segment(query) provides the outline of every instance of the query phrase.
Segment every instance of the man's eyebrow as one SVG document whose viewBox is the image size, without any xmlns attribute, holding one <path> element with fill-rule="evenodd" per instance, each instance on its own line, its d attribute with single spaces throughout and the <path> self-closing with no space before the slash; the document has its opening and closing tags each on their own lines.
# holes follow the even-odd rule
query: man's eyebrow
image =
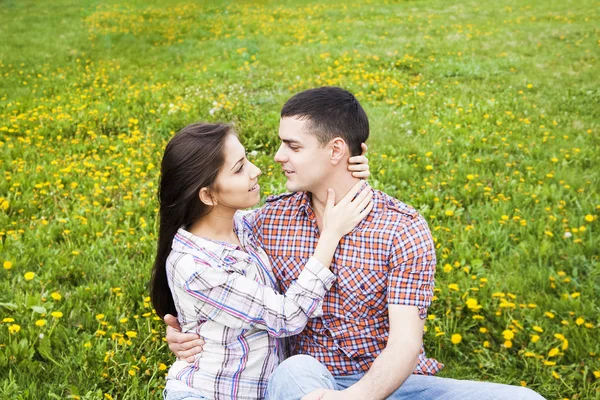
<svg viewBox="0 0 600 400">
<path fill-rule="evenodd" d="M 298 140 L 284 139 L 280 138 L 280 140 L 284 143 L 289 145 L 290 144 L 301 145 L 301 142 L 297 141 Z"/>
<path fill-rule="evenodd" d="M 235 163 L 231 169 L 232 170 L 241 162 L 243 162 L 245 158 L 245 156 L 243 157 Z"/>
</svg>

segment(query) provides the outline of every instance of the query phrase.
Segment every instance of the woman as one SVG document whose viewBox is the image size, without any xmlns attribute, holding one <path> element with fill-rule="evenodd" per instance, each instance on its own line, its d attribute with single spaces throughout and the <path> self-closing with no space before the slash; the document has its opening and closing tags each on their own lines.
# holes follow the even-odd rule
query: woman
<svg viewBox="0 0 600 400">
<path fill-rule="evenodd" d="M 284 295 L 279 294 L 267 256 L 253 237 L 251 222 L 239 211 L 256 205 L 261 198 L 257 178 L 262 172 L 246 158 L 244 149 L 231 125 L 198 123 L 188 126 L 176 134 L 166 147 L 161 166 L 162 175 L 159 189 L 160 223 L 158 250 L 154 266 L 151 287 L 151 298 L 158 315 L 176 314 L 183 332 L 192 332 L 202 336 L 205 342 L 202 353 L 191 363 L 179 359 L 170 367 L 165 393 L 165 399 L 201 398 L 210 399 L 256 399 L 264 396 L 268 377 L 281 359 L 282 351 L 278 338 L 299 333 L 304 327 L 308 318 L 320 315 L 323 297 L 335 278 L 328 268 L 340 238 L 351 230 L 372 210 L 371 191 L 359 192 L 363 184 L 359 183 L 334 207 L 333 191 L 329 191 L 323 230 L 314 254 L 308 261 L 297 280 Z"/>
</svg>

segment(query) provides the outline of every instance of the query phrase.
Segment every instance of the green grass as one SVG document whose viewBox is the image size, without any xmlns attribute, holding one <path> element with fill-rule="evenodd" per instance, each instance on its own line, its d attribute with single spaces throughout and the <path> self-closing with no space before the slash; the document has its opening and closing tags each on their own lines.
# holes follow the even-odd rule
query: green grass
<svg viewBox="0 0 600 400">
<path fill-rule="evenodd" d="M 147 286 L 155 247 L 158 172 L 163 148 L 172 133 L 197 120 L 234 121 L 249 152 L 256 150 L 265 194 L 282 192 L 284 178 L 271 158 L 277 146 L 278 113 L 285 100 L 298 91 L 321 85 L 340 85 L 355 93 L 371 117 L 371 184 L 418 208 L 429 221 L 437 246 L 436 299 L 431 308 L 424 341 L 428 354 L 447 364 L 441 376 L 490 380 L 531 387 L 548 398 L 592 399 L 600 397 L 599 303 L 600 101 L 598 58 L 600 51 L 600 3 L 596 1 L 351 1 L 260 3 L 135 2 L 127 6 L 114 2 L 0 2 L 0 171 L 0 325 L 0 394 L 11 399 L 67 398 L 114 399 L 160 398 L 166 367 L 174 360 L 162 338 L 165 328 L 149 306 Z"/>
</svg>

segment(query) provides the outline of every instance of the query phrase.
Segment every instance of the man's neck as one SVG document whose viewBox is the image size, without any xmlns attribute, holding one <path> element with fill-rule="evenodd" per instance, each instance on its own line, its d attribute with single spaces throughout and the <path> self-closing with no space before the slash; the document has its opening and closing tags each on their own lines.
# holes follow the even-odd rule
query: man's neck
<svg viewBox="0 0 600 400">
<path fill-rule="evenodd" d="M 347 171 L 343 171 L 343 173 L 332 176 L 318 188 L 313 192 L 311 192 L 311 200 L 313 209 L 320 225 L 327 201 L 327 189 L 330 188 L 334 190 L 335 194 L 335 204 L 337 204 L 352 188 L 360 179 L 352 177 Z M 319 226 L 320 230 L 323 227 Z"/>
</svg>

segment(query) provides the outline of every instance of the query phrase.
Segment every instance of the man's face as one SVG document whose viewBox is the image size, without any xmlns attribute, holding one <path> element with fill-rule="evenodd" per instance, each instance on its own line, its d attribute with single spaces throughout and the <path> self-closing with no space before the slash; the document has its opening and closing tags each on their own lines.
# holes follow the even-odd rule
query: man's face
<svg viewBox="0 0 600 400">
<path fill-rule="evenodd" d="M 313 192 L 325 184 L 328 170 L 331 166 L 329 159 L 329 149 L 325 146 L 321 147 L 316 136 L 309 133 L 307 127 L 309 121 L 305 120 L 301 120 L 294 117 L 285 117 L 280 120 L 279 137 L 282 142 L 274 158 L 276 162 L 281 164 L 287 179 L 286 186 L 287 190 L 292 192 L 303 191 Z"/>
</svg>

